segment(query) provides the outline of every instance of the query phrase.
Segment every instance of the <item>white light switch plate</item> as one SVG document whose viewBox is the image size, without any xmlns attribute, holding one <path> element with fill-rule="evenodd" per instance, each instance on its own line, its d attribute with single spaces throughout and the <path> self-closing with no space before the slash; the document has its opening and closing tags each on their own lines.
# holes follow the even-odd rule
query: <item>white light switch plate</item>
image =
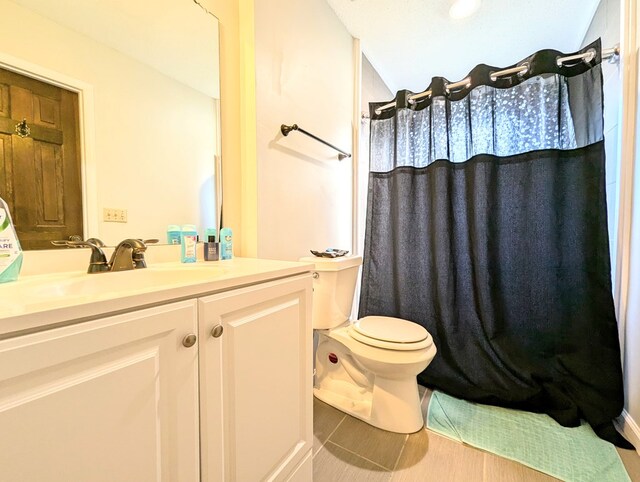
<svg viewBox="0 0 640 482">
<path fill-rule="evenodd" d="M 108 222 L 112 222 L 127 223 L 127 209 L 103 208 L 103 221 Z"/>
</svg>

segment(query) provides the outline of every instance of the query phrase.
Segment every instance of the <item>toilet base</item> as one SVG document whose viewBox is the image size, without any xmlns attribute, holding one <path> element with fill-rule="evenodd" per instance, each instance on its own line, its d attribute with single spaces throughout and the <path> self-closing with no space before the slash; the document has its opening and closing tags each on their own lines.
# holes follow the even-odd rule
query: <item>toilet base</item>
<svg viewBox="0 0 640 482">
<path fill-rule="evenodd" d="M 413 433 L 422 429 L 424 424 L 419 395 L 416 374 L 424 370 L 435 354 L 435 349 L 416 352 L 396 352 L 390 360 L 389 350 L 370 347 L 350 338 L 346 327 L 326 332 L 319 332 L 316 353 L 316 374 L 314 384 L 314 395 L 320 400 L 373 426 L 396 433 Z"/>
<path fill-rule="evenodd" d="M 397 433 L 413 433 L 423 429 L 424 423 L 416 378 L 409 380 L 392 380 L 376 377 L 370 397 L 361 397 L 356 400 L 343 395 L 339 386 L 335 386 L 331 389 L 314 387 L 314 393 L 315 397 L 335 408 L 378 428 Z M 344 389 L 348 390 L 352 388 L 345 385 Z"/>
</svg>

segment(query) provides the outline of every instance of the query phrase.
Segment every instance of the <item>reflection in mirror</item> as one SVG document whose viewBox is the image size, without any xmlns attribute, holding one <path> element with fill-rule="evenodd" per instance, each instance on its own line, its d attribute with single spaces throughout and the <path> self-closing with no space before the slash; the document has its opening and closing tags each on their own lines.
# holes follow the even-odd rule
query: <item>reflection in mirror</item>
<svg viewBox="0 0 640 482">
<path fill-rule="evenodd" d="M 194 0 L 157 0 L 150 2 L 75 0 L 54 3 L 47 0 L 0 0 L 0 193 L 9 205 L 24 249 L 49 249 L 51 240 L 76 235 L 99 238 L 111 246 L 125 238 L 158 238 L 165 242 L 167 224 L 197 224 L 199 231 L 217 226 L 216 186 L 221 184 L 216 163 L 219 152 L 219 97 L 218 20 Z M 22 138 L 14 128 L 24 120 L 32 134 Z"/>
</svg>

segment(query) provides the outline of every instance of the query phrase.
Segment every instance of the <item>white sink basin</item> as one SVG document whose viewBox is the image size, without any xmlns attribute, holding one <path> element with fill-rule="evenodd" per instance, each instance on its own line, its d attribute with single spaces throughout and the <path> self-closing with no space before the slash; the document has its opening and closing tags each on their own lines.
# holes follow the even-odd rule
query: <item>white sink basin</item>
<svg viewBox="0 0 640 482">
<path fill-rule="evenodd" d="M 210 266 L 167 263 L 166 265 L 158 265 L 144 269 L 139 269 L 126 271 L 89 274 L 83 273 L 66 273 L 58 275 L 39 277 L 24 282 L 20 288 L 28 291 L 30 297 L 34 297 L 39 299 L 63 297 L 83 297 L 111 295 L 118 293 L 126 294 L 176 285 L 187 285 L 211 281 L 225 274 L 226 270 L 219 266 Z"/>
<path fill-rule="evenodd" d="M 46 274 L 23 275 L 16 281 L 9 283 L 0 283 L 0 340 L 9 334 L 26 333 L 48 326 L 59 326 L 71 324 L 75 321 L 91 319 L 111 314 L 183 300 L 189 300 L 238 287 L 287 276 L 291 276 L 308 272 L 311 265 L 281 261 L 240 258 L 232 260 L 190 263 L 152 261 L 147 268 L 127 271 L 87 274 L 84 269 L 71 272 L 53 272 Z M 81 256 L 82 266 L 86 266 Z"/>
</svg>

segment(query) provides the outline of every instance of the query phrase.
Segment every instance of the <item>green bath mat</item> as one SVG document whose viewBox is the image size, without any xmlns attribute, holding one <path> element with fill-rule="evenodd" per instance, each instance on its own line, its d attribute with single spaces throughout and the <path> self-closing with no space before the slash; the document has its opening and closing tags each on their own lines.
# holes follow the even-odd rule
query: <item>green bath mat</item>
<svg viewBox="0 0 640 482">
<path fill-rule="evenodd" d="M 478 404 L 458 399 L 434 390 L 429 403 L 427 427 L 431 430 L 453 439 L 515 461 L 565 481 L 586 482 L 631 482 L 614 445 L 597 437 L 589 425 L 584 422 L 580 427 L 572 428 L 562 427 L 547 415 Z"/>
</svg>

